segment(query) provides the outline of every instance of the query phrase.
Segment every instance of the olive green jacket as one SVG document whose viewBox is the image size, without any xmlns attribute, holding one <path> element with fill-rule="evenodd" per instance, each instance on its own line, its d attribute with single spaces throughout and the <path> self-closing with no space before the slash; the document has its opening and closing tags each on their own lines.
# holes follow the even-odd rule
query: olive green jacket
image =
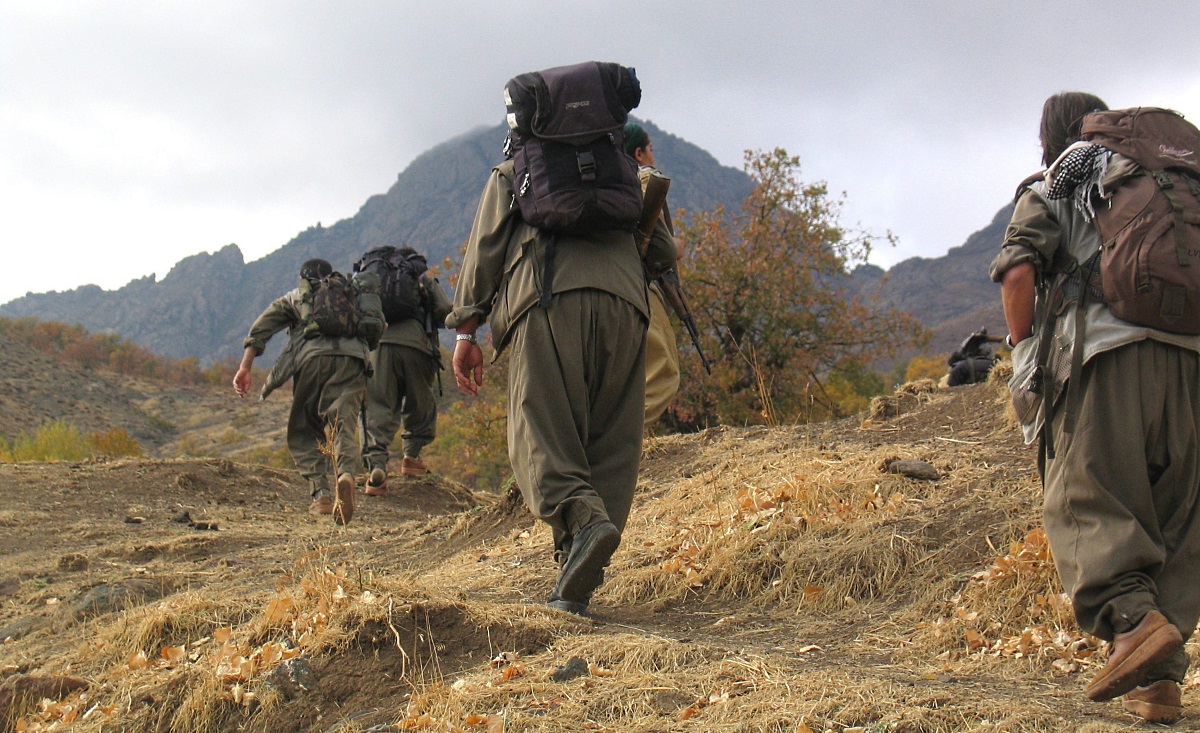
<svg viewBox="0 0 1200 733">
<path fill-rule="evenodd" d="M 403 346 L 415 349 L 432 356 L 434 346 L 427 332 L 429 324 L 417 319 L 406 319 L 396 323 L 389 323 L 379 343 Z M 440 328 L 454 306 L 437 279 L 423 273 L 418 280 L 426 301 L 431 305 L 431 316 L 433 325 Z"/>
<path fill-rule="evenodd" d="M 253 348 L 256 356 L 261 356 L 270 338 L 287 327 L 290 340 L 271 371 L 260 395 L 260 399 L 264 399 L 275 389 L 287 382 L 312 358 L 319 355 L 342 355 L 359 359 L 369 366 L 368 351 L 366 341 L 360 338 L 337 338 L 321 336 L 310 338 L 303 338 L 304 317 L 301 311 L 302 295 L 300 289 L 296 288 L 272 302 L 254 322 L 243 342 L 243 348 Z"/>
<path fill-rule="evenodd" d="M 645 274 L 633 233 L 614 230 L 598 231 L 584 235 L 574 234 L 549 235 L 525 223 L 513 198 L 510 181 L 513 175 L 513 161 L 505 161 L 493 169 L 483 191 L 467 246 L 452 311 L 445 321 L 447 327 L 455 328 L 475 316 L 490 323 L 497 356 L 503 350 L 514 324 L 540 301 L 547 245 L 553 235 L 554 243 L 552 294 L 579 289 L 595 289 L 610 293 L 630 303 L 648 320 L 649 316 Z M 657 258 L 674 260 L 674 253 L 664 254 L 655 249 L 662 246 L 662 238 L 655 236 L 650 244 Z"/>
</svg>

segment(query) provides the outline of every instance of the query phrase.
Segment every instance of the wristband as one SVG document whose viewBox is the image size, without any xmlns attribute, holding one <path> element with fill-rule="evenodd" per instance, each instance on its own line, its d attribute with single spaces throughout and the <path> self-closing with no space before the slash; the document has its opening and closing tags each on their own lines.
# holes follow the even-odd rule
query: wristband
<svg viewBox="0 0 1200 733">
<path fill-rule="evenodd" d="M 473 344 L 477 343 L 477 338 L 475 333 L 456 333 L 456 342 L 461 341 L 467 341 Z"/>
<path fill-rule="evenodd" d="M 1013 343 L 1011 333 L 1006 335 L 1004 339 L 1004 343 L 1007 347 L 1011 349 L 1015 348 L 1015 344 Z"/>
</svg>

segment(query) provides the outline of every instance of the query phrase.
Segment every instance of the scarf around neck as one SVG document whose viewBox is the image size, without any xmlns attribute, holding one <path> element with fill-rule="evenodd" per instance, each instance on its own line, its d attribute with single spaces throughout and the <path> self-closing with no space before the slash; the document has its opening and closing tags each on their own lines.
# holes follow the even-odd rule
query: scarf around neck
<svg viewBox="0 0 1200 733">
<path fill-rule="evenodd" d="M 1103 146 L 1078 141 L 1066 149 L 1046 172 L 1045 179 L 1047 184 L 1046 195 L 1048 199 L 1064 199 L 1071 195 L 1075 207 L 1088 222 L 1096 217 L 1092 193 L 1097 193 L 1102 198 L 1107 198 L 1110 194 L 1104 190 L 1103 184 L 1112 152 Z"/>
</svg>

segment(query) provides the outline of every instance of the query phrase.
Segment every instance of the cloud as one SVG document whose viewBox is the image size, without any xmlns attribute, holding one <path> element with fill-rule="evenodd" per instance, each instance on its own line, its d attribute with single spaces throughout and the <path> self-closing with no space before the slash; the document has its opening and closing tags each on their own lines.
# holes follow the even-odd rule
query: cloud
<svg viewBox="0 0 1200 733">
<path fill-rule="evenodd" d="M 39 2 L 0 1 L 0 196 L 5 201 L 4 256 L 23 275 L 0 284 L 0 303 L 25 293 L 94 283 L 110 289 L 155 271 L 161 276 L 182 257 L 237 242 L 250 260 L 275 250 L 308 225 L 350 217 L 369 196 L 383 192 L 412 158 L 441 141 L 502 118 L 501 87 L 514 74 L 591 57 L 636 66 L 646 91 L 638 114 L 740 168 L 743 150 L 782 147 L 801 156 L 804 174 L 846 194 L 845 219 L 877 233 L 896 232 L 901 246 L 877 250 L 875 259 L 886 266 L 909 256 L 938 256 L 990 221 L 1018 180 L 1037 166 L 1036 122 L 1044 96 L 1068 88 L 1088 88 L 1117 106 L 1160 104 L 1200 117 L 1200 46 L 1190 37 L 1200 18 L 1200 5 L 1188 0 L 1070 4 L 1021 0 L 1000 4 L 940 0 L 918 4 L 849 0 L 838 3 L 689 0 L 578 2 L 325 3 L 314 0 L 214 0 L 204 3 L 147 3 L 136 0 Z M 46 267 L 46 252 L 59 253 L 54 267 Z"/>
</svg>

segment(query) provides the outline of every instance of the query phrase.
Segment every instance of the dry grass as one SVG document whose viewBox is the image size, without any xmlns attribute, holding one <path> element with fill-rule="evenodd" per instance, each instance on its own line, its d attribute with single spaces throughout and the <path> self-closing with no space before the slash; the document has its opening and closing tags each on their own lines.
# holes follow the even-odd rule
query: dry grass
<svg viewBox="0 0 1200 733">
<path fill-rule="evenodd" d="M 1088 705 L 1077 689 L 1095 664 L 1096 643 L 1075 628 L 1038 527 L 1039 488 L 1031 460 L 1003 416 L 1002 381 L 961 391 L 910 385 L 871 418 L 808 428 L 726 429 L 649 440 L 635 512 L 590 620 L 554 612 L 541 604 L 553 578 L 550 531 L 530 521 L 509 498 L 476 510 L 438 518 L 382 547 L 331 537 L 299 554 L 265 587 L 213 594 L 213 588 L 196 588 L 89 622 L 80 647 L 46 662 L 45 667 L 84 674 L 98 683 L 74 701 L 101 711 L 66 726 L 49 711 L 31 715 L 29 730 L 165 732 L 386 730 L 467 731 L 729 731 L 901 733 L 1111 731 L 1129 728 L 1117 706 Z M 267 679 L 287 658 L 307 663 L 320 684 L 295 699 Z M 890 458 L 928 461 L 942 478 L 927 482 L 880 470 Z M 553 676 L 575 658 L 588 673 L 562 682 Z M 383 564 L 392 555 L 410 555 L 405 563 Z"/>
</svg>

